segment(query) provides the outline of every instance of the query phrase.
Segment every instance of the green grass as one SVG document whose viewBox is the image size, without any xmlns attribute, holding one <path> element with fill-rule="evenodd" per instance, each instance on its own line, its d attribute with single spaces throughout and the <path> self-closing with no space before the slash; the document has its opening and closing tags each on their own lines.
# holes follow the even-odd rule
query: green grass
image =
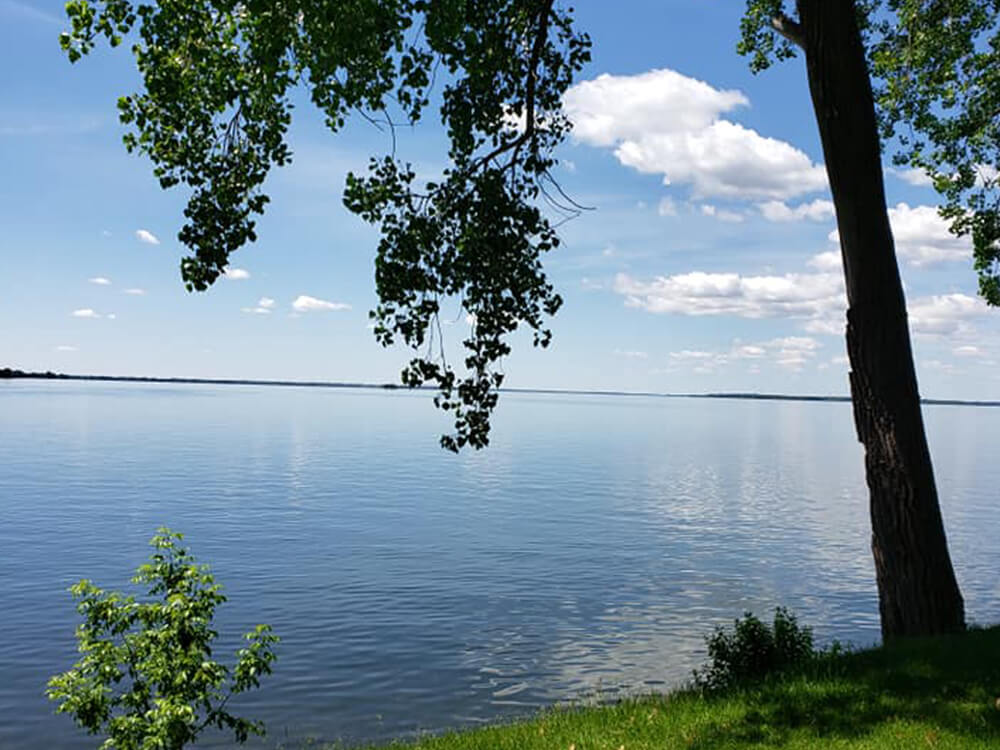
<svg viewBox="0 0 1000 750">
<path fill-rule="evenodd" d="M 903 642 L 892 646 L 833 657 L 792 674 L 713 697 L 704 697 L 690 691 L 630 700 L 606 706 L 549 710 L 530 720 L 425 738 L 413 743 L 395 743 L 389 747 L 411 750 L 625 750 L 792 748 L 872 749 L 959 748 L 976 750 L 1000 747 L 1000 626 L 955 636 Z"/>
</svg>

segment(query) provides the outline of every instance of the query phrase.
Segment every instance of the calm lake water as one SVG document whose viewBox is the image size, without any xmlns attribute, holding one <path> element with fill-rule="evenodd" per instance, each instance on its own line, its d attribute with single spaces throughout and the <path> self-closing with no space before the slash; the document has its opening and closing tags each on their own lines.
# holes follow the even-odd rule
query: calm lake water
<svg viewBox="0 0 1000 750">
<path fill-rule="evenodd" d="M 446 425 L 424 394 L 298 388 L 76 383 L 0 381 L 0 748 L 95 747 L 43 697 L 46 679 L 74 661 L 76 616 L 67 587 L 84 576 L 107 588 L 122 588 L 148 553 L 147 541 L 159 524 L 183 531 L 194 555 L 211 566 L 231 600 L 219 610 L 223 657 L 235 650 L 239 633 L 267 621 L 282 638 L 274 674 L 236 707 L 268 724 L 267 747 L 308 740 L 378 741 L 529 713 L 546 704 L 664 688 L 685 680 L 704 657 L 702 635 L 749 609 L 761 612 L 788 604 L 819 636 L 868 645 L 879 637 L 861 448 L 855 441 L 849 404 L 506 394 L 502 398 L 490 449 L 456 457 L 437 448 L 436 435 Z M 999 409 L 937 406 L 924 407 L 950 544 L 971 621 L 1000 622 Z"/>
</svg>

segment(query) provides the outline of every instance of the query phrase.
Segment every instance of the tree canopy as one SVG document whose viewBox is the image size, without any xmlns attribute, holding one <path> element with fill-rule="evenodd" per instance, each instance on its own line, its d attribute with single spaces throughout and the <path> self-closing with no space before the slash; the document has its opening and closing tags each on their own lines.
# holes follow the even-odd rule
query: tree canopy
<svg viewBox="0 0 1000 750">
<path fill-rule="evenodd" d="M 892 152 L 892 163 L 926 172 L 944 200 L 942 211 L 956 234 L 971 236 L 980 293 L 990 305 L 1000 305 L 1000 70 L 1000 0 L 858 0 L 858 22 L 866 48 L 884 148 Z M 776 61 L 796 57 L 795 23 L 787 13 L 789 4 L 781 0 L 748 0 L 738 52 L 749 56 L 751 69 L 760 72 Z"/>
<path fill-rule="evenodd" d="M 348 174 L 343 201 L 350 210 L 382 230 L 374 268 L 380 304 L 373 312 L 375 338 L 386 347 L 398 339 L 417 351 L 401 376 L 407 386 L 437 385 L 437 406 L 454 413 L 455 433 L 442 437 L 442 444 L 451 450 L 488 444 L 489 416 L 504 378 L 496 365 L 511 351 L 506 337 L 521 325 L 533 329 L 535 346 L 547 346 L 552 335 L 545 322 L 563 303 L 547 279 L 539 257 L 560 243 L 555 228 L 540 204 L 559 189 L 549 172 L 555 161 L 553 151 L 570 129 L 560 99 L 589 57 L 589 37 L 573 30 L 571 12 L 537 0 L 294 0 L 290 2 L 213 0 L 149 3 L 73 0 L 66 5 L 73 28 L 60 39 L 71 61 L 79 60 L 103 35 L 114 47 L 130 39 L 145 90 L 119 99 L 119 119 L 129 126 L 125 146 L 150 157 L 162 188 L 185 185 L 191 190 L 179 239 L 192 252 L 180 265 L 188 290 L 205 290 L 225 269 L 232 253 L 255 238 L 255 219 L 269 200 L 261 188 L 272 167 L 285 165 L 293 158 L 286 139 L 291 117 L 290 90 L 304 84 L 334 132 L 354 113 L 394 124 L 418 122 L 434 95 L 450 142 L 449 165 L 437 182 L 419 178 L 412 166 L 393 153 L 371 161 L 368 175 Z M 465 373 L 460 376 L 445 359 L 438 316 L 444 299 L 457 298 L 474 322 L 465 345 Z"/>
</svg>

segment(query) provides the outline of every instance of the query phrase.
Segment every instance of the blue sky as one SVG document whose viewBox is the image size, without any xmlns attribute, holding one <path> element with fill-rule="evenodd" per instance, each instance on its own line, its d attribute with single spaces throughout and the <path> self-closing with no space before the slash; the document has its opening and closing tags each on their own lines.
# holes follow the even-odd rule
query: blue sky
<svg viewBox="0 0 1000 750">
<path fill-rule="evenodd" d="M 801 58 L 754 77 L 735 51 L 742 2 L 711 0 L 610 3 L 587 0 L 578 5 L 579 24 L 594 37 L 594 59 L 565 100 L 576 134 L 560 153 L 562 187 L 579 202 L 597 208 L 563 227 L 564 246 L 547 258 L 547 269 L 566 302 L 552 323 L 555 339 L 548 351 L 532 350 L 528 336 L 516 337 L 514 354 L 503 363 L 510 386 L 686 392 L 725 390 L 841 394 L 848 389 L 843 337 L 843 289 L 829 197 Z M 259 225 L 259 241 L 233 256 L 234 273 L 202 295 L 184 292 L 179 276 L 182 193 L 160 191 L 147 162 L 124 152 L 114 102 L 137 86 L 132 57 L 124 50 L 101 50 L 72 67 L 60 51 L 61 1 L 0 0 L 0 211 L 0 365 L 81 373 L 395 382 L 408 350 L 380 348 L 368 327 L 367 311 L 375 305 L 372 274 L 376 233 L 340 206 L 344 174 L 387 148 L 386 136 L 361 121 L 333 137 L 304 100 L 290 135 L 296 161 L 270 179 L 271 206 Z M 1000 315 L 977 300 L 968 244 L 950 237 L 934 211 L 936 195 L 914 175 L 890 171 L 885 182 L 909 306 L 921 391 L 929 397 L 1000 398 L 996 359 L 1000 337 Z M 429 171 L 443 165 L 444 141 L 435 117 L 400 139 L 399 153 Z M 453 345 L 463 337 L 466 322 L 456 311 L 444 333 Z"/>
</svg>

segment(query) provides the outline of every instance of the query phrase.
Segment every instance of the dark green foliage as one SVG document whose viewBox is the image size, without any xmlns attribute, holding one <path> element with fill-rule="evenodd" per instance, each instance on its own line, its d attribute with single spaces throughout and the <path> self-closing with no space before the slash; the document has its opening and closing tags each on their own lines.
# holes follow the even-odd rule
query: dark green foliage
<svg viewBox="0 0 1000 750">
<path fill-rule="evenodd" d="M 197 565 L 185 548 L 178 546 L 183 536 L 161 527 L 150 543 L 154 550 L 149 563 L 141 566 L 131 582 L 148 586 L 149 601 L 99 589 L 86 579 L 69 589 L 79 602 L 76 608 L 85 621 L 75 629 L 81 658 L 71 670 L 50 678 L 47 695 L 60 704 L 57 711 L 72 714 L 78 724 L 92 734 L 106 734 L 102 748 L 122 750 L 153 748 L 177 750 L 192 742 L 209 726 L 232 731 L 236 741 L 243 744 L 250 734 L 264 735 L 263 724 L 233 715 L 226 710 L 227 701 L 233 695 L 258 687 L 261 676 L 269 674 L 275 657 L 273 648 L 278 639 L 265 624 L 246 634 L 247 646 L 239 650 L 233 670 L 213 660 L 211 646 L 218 633 L 211 626 L 216 607 L 227 599 L 205 565 Z"/>
<path fill-rule="evenodd" d="M 723 689 L 736 685 L 750 683 L 808 661 L 815 655 L 811 628 L 799 625 L 794 615 L 784 608 L 778 606 L 775 610 L 773 625 L 768 625 L 749 612 L 735 621 L 731 632 L 719 627 L 706 640 L 710 662 L 707 667 L 694 673 L 695 683 L 701 689 L 711 691 Z"/>
<path fill-rule="evenodd" d="M 290 91 L 303 84 L 335 132 L 352 112 L 388 123 L 416 123 L 429 103 L 436 73 L 442 80 L 440 116 L 450 140 L 449 165 L 438 182 L 423 181 L 393 153 L 372 160 L 368 176 L 348 175 L 344 201 L 348 208 L 383 231 L 376 258 L 376 285 L 381 304 L 372 312 L 377 340 L 387 346 L 399 339 L 418 353 L 401 375 L 406 386 L 433 383 L 441 391 L 436 405 L 455 414 L 455 433 L 441 438 L 447 449 L 488 444 L 489 417 L 504 377 L 497 367 L 510 348 L 505 339 L 522 324 L 533 329 L 535 345 L 546 347 L 552 336 L 544 321 L 562 305 L 542 269 L 541 254 L 559 245 L 553 226 L 537 205 L 557 189 L 550 174 L 553 149 L 566 138 L 570 125 L 561 108 L 561 96 L 589 57 L 589 38 L 572 29 L 570 12 L 557 8 L 552 0 L 320 0 L 178 0 L 153 4 L 128 0 L 71 0 L 66 7 L 74 28 L 60 39 L 72 62 L 89 52 L 102 34 L 114 47 L 129 37 L 146 90 L 119 100 L 120 120 L 131 128 L 124 143 L 150 157 L 164 189 L 184 183 L 191 191 L 179 239 L 194 253 L 182 261 L 182 276 L 189 290 L 205 290 L 224 271 L 232 252 L 256 238 L 254 216 L 262 212 L 268 199 L 261 189 L 270 168 L 292 159 L 285 137 L 291 116 Z M 459 303 L 475 322 L 467 339 L 464 378 L 445 359 L 438 316 L 448 300 Z"/>
<path fill-rule="evenodd" d="M 893 149 L 893 163 L 919 169 L 929 175 L 944 201 L 941 211 L 955 234 L 969 236 L 973 244 L 973 264 L 979 276 L 980 293 L 990 305 L 1000 305 L 1000 85 L 1000 0 L 865 0 L 856 3 L 867 52 L 884 145 Z M 795 9 L 782 0 L 748 0 L 738 52 L 750 57 L 750 67 L 756 72 L 794 54 L 794 50 L 776 31 L 771 20 Z"/>
<path fill-rule="evenodd" d="M 890 18 L 875 23 L 876 40 L 870 47 L 870 59 L 880 111 L 880 123 L 885 140 L 894 139 L 900 145 L 893 162 L 922 170 L 933 178 L 935 188 L 946 199 L 941 214 L 952 221 L 952 232 L 971 236 L 981 295 L 992 305 L 1000 305 L 1000 100 L 1000 0 L 886 0 Z"/>
</svg>

